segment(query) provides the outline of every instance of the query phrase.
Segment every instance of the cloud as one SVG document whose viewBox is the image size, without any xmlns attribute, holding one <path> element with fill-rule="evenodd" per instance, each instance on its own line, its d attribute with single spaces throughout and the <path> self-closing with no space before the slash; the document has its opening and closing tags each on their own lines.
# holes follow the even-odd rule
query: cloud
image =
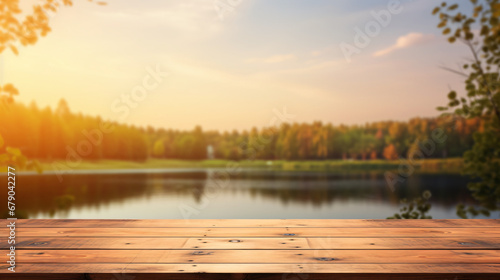
<svg viewBox="0 0 500 280">
<path fill-rule="evenodd" d="M 402 36 L 400 36 L 397 40 L 395 44 L 385 49 L 378 51 L 373 54 L 373 56 L 377 57 L 386 55 L 394 51 L 401 49 L 407 48 L 412 46 L 422 44 L 431 41 L 434 37 L 435 36 L 431 34 L 413 33 L 409 33 L 409 34 Z"/>
<path fill-rule="evenodd" d="M 292 54 L 285 54 L 283 55 L 276 55 L 264 58 L 253 58 L 246 60 L 246 62 L 251 63 L 263 63 L 268 64 L 279 63 L 296 59 L 296 56 Z"/>
</svg>

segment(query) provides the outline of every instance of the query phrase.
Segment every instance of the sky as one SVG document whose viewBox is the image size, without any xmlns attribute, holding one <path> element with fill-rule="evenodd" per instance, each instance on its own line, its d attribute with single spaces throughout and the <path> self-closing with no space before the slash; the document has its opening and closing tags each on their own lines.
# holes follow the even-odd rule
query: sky
<svg viewBox="0 0 500 280">
<path fill-rule="evenodd" d="M 430 14 L 437 2 L 432 0 L 323 0 L 187 0 L 177 1 L 155 0 L 148 1 L 108 0 L 106 6 L 80 0 L 75 0 L 73 7 L 66 7 L 51 16 L 52 31 L 35 45 L 21 48 L 19 56 L 3 53 L 0 64 L 2 71 L 1 83 L 14 83 L 21 93 L 16 99 L 27 104 L 35 100 L 39 107 L 50 106 L 54 109 L 60 99 L 64 97 L 72 111 L 136 125 L 191 130 L 196 124 L 211 130 L 239 130 L 270 125 L 278 112 L 288 112 L 290 121 L 299 122 L 321 121 L 335 124 L 357 124 L 385 120 L 407 120 L 414 117 L 431 117 L 439 115 L 435 108 L 447 104 L 446 95 L 450 89 L 461 91 L 463 78 L 439 67 L 457 68 L 470 56 L 465 45 L 447 43 L 437 27 L 438 19 Z M 28 10 L 33 0 L 23 3 Z"/>
</svg>

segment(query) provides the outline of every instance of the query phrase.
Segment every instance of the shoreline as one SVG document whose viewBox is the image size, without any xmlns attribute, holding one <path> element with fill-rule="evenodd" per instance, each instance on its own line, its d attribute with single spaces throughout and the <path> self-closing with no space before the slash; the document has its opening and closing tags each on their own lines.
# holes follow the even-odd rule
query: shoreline
<svg viewBox="0 0 500 280">
<path fill-rule="evenodd" d="M 79 164 L 71 168 L 66 165 L 65 161 L 39 162 L 45 174 L 49 174 L 57 172 L 75 173 L 125 173 L 140 170 L 146 170 L 150 173 L 159 173 L 167 171 L 171 172 L 180 171 L 190 171 L 225 168 L 229 165 L 233 167 L 239 167 L 247 169 L 253 168 L 280 171 L 307 171 L 340 172 L 344 173 L 357 172 L 374 172 L 397 171 L 401 168 L 405 169 L 410 166 L 414 168 L 415 172 L 422 173 L 447 173 L 460 174 L 463 164 L 463 158 L 449 158 L 445 159 L 428 159 L 418 160 L 411 163 L 404 159 L 400 160 L 319 160 L 306 161 L 266 160 L 241 161 L 221 160 L 203 160 L 197 161 L 169 159 L 150 159 L 144 162 L 115 160 L 83 161 Z M 37 171 L 23 170 L 20 174 L 37 174 Z"/>
</svg>

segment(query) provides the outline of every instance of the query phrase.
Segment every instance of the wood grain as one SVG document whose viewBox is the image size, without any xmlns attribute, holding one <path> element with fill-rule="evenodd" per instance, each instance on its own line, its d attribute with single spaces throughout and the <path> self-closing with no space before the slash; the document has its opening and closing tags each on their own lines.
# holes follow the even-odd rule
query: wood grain
<svg viewBox="0 0 500 280">
<path fill-rule="evenodd" d="M 112 273 L 89 273 L 81 274 L 55 273 L 43 274 L 17 273 L 13 275 L 0 275 L 1 280 L 5 279 L 9 280 L 13 279 L 20 280 L 119 280 L 197 280 L 201 279 L 220 280 L 319 280 L 420 280 L 498 280 L 498 274 L 459 274 L 455 273 L 451 274 L 399 274 L 367 273 L 363 274 L 357 273 L 339 273 L 334 275 L 327 273 L 255 273 L 248 274 L 246 273 L 167 273 L 162 274 L 158 273 L 130 273 L 126 274 Z"/>
<path fill-rule="evenodd" d="M 289 228 L 285 227 L 281 228 L 119 228 L 108 228 L 104 227 L 92 228 L 25 228 L 18 226 L 16 230 L 18 236 L 29 237 L 39 237 L 43 236 L 48 237 L 225 237 L 229 238 L 248 237 L 340 237 L 346 238 L 359 237 L 371 237 L 382 238 L 386 237 L 401 238 L 475 237 L 488 238 L 500 237 L 500 227 L 470 228 Z M 0 228 L 0 236 L 8 236 L 8 228 Z"/>
<path fill-rule="evenodd" d="M 143 275 L 133 279 L 201 279 L 198 273 L 209 273 L 206 279 L 278 279 L 282 280 L 343 279 L 500 279 L 500 220 L 303 220 L 299 219 L 285 220 L 278 219 L 262 220 L 42 220 L 16 220 L 16 277 L 8 271 L 5 262 L 0 264 L 0 279 L 109 279 L 123 273 Z M 0 242 L 0 254 L 6 257 L 10 245 L 4 237 Z M 0 227 L 0 236 L 9 236 L 9 229 L 5 227 L 7 220 L 2 220 L 4 226 Z M 305 272 L 308 278 L 301 278 Z"/>
<path fill-rule="evenodd" d="M 16 273 L 115 273 L 120 275 L 131 273 L 247 273 L 276 273 L 287 274 L 310 273 L 373 273 L 404 274 L 417 273 L 421 274 L 434 273 L 446 274 L 467 273 L 478 274 L 495 273 L 497 277 L 500 276 L 500 264 L 496 263 L 490 264 L 414 264 L 410 265 L 406 264 L 150 264 L 113 264 L 108 264 L 22 264 L 16 269 Z M 0 265 L 0 271 L 5 272 L 8 265 Z M 337 275 L 330 275 L 331 279 L 336 279 Z M 290 276 L 290 280 L 295 278 Z"/>
<path fill-rule="evenodd" d="M 341 263 L 403 264 L 429 264 L 446 263 L 461 264 L 484 263 L 500 263 L 500 250 L 299 250 L 162 250 L 17 250 L 16 255 L 19 263 L 134 263 L 201 263 L 266 264 Z M 7 254 L 7 250 L 1 250 L 1 254 Z"/>
<path fill-rule="evenodd" d="M 395 250 L 418 249 L 423 250 L 431 248 L 436 249 L 500 249 L 500 238 L 492 238 L 485 240 L 478 238 L 363 238 L 144 238 L 124 237 L 116 238 L 110 237 L 104 238 L 98 237 L 76 238 L 30 237 L 17 237 L 16 249 L 78 249 L 82 250 L 97 249 L 105 250 L 134 249 L 164 250 L 173 249 L 231 249 L 235 250 L 254 249 L 276 249 L 280 250 L 287 249 L 363 249 L 380 250 L 391 249 Z M 0 249 L 6 249 L 11 246 L 5 240 L 0 242 Z"/>
</svg>

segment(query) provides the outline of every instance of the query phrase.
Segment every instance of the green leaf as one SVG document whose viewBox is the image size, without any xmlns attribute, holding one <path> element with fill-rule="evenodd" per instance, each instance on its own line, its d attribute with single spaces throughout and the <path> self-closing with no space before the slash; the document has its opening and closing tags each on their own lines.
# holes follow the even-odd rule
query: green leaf
<svg viewBox="0 0 500 280">
<path fill-rule="evenodd" d="M 429 190 L 425 190 L 423 193 L 422 197 L 427 200 L 428 199 L 432 196 L 432 194 Z"/>
</svg>

